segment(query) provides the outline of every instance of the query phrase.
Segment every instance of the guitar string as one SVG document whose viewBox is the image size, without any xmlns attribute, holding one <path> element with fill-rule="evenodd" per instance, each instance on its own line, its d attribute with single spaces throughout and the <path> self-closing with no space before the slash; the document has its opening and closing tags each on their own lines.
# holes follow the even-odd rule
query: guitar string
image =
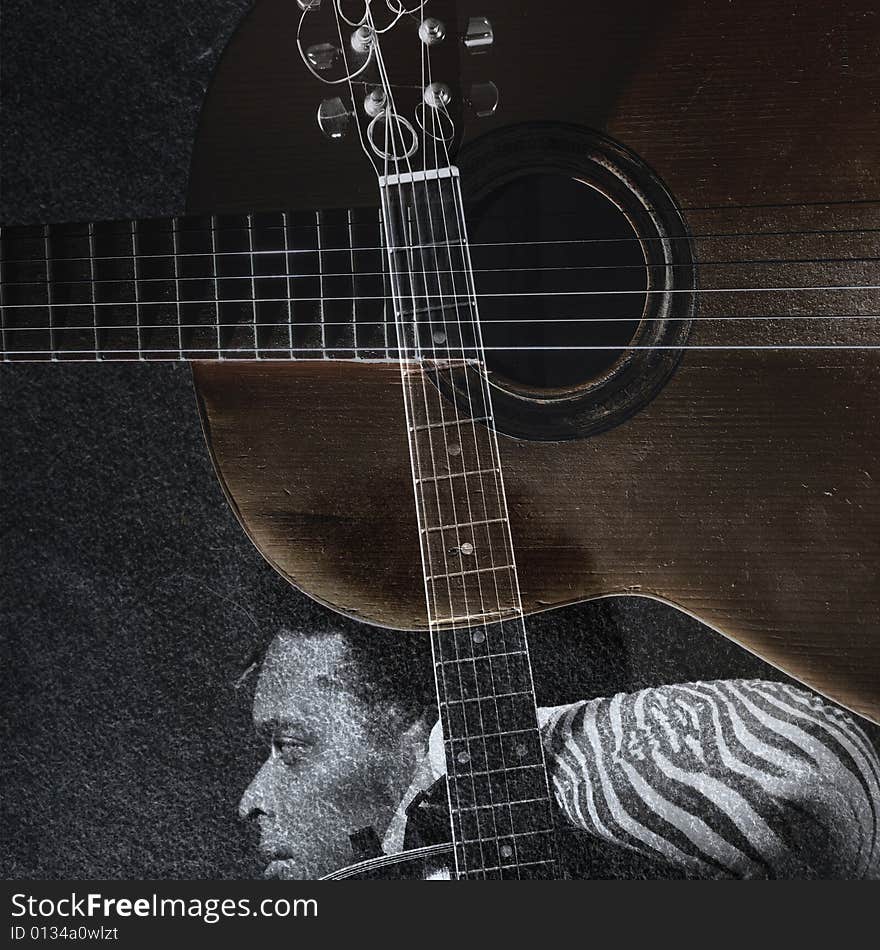
<svg viewBox="0 0 880 950">
<path fill-rule="evenodd" d="M 761 238 L 880 233 L 878 226 L 864 228 L 780 230 L 718 232 L 697 232 L 687 235 L 675 235 L 656 237 L 611 237 L 535 239 L 517 241 L 473 242 L 471 248 L 498 248 L 609 244 L 634 244 L 663 243 L 744 237 Z M 211 251 L 207 250 L 182 252 L 176 256 L 182 259 L 197 257 L 240 257 L 251 253 L 246 250 Z M 385 251 L 382 245 L 360 245 L 352 247 L 329 247 L 322 249 L 326 253 L 346 254 L 352 251 Z M 45 262 L 45 255 L 25 258 L 2 259 L 2 265 L 39 264 Z M 159 253 L 137 254 L 138 260 L 165 259 L 174 256 L 172 250 Z M 88 255 L 53 258 L 56 263 L 74 263 L 90 260 Z M 279 256 L 285 252 L 280 248 L 254 250 L 254 256 Z M 98 261 L 129 261 L 132 254 L 114 255 L 99 255 Z M 317 248 L 289 248 L 290 255 L 317 255 Z M 16 240 L 42 241 L 36 237 L 20 237 Z M 0 226 L 0 242 L 14 240 L 3 236 Z M 221 229 L 204 232 L 211 235 L 220 233 Z M 121 240 L 126 236 L 121 232 L 113 236 Z M 241 232 L 247 232 L 248 228 L 240 228 Z"/>
<path fill-rule="evenodd" d="M 171 227 L 164 228 L 155 226 L 174 220 L 185 226 L 180 229 L 193 234 L 236 232 L 251 228 L 265 232 L 280 230 L 286 225 L 267 222 L 268 218 L 276 220 L 279 215 L 310 218 L 309 222 L 289 224 L 292 231 L 312 232 L 313 228 L 312 211 L 306 210 L 282 209 L 273 211 L 239 212 L 204 214 L 183 212 L 165 217 L 134 219 L 62 222 L 31 224 L 24 223 L 0 225 L 0 241 L 4 231 L 27 232 L 48 227 L 62 230 L 56 237 L 71 239 L 86 238 L 89 231 L 72 230 L 81 227 L 97 226 L 105 228 L 105 236 L 126 237 L 131 228 L 140 226 L 149 237 L 171 234 Z M 753 210 L 829 208 L 880 205 L 880 199 L 857 200 L 700 206 L 679 205 L 681 212 L 704 214 L 732 211 Z M 500 214 L 485 214 L 480 216 L 481 221 L 501 221 L 531 219 L 531 214 L 506 211 Z M 542 213 L 543 218 L 554 220 L 583 216 L 583 210 L 562 211 L 558 210 Z M 357 206 L 347 210 L 370 217 L 375 209 Z M 37 239 L 41 236 L 19 232 L 13 236 L 24 240 Z M 248 214 L 264 219 L 255 223 L 247 223 Z M 199 222 L 216 218 L 216 223 L 205 225 Z M 613 238 L 623 240 L 639 240 L 635 238 Z M 740 232 L 748 235 L 762 232 Z"/>
<path fill-rule="evenodd" d="M 427 524 L 427 508 L 417 429 L 418 422 L 414 408 L 413 391 L 407 374 L 406 363 L 401 360 L 402 387 L 409 424 L 408 440 L 414 471 L 418 476 L 414 494 L 417 506 L 421 495 L 421 508 Z M 386 184 L 389 172 L 389 157 L 394 147 L 393 142 L 389 137 L 393 134 L 393 123 L 388 119 L 388 115 L 396 115 L 393 96 L 384 67 L 380 44 L 376 42 L 374 46 L 377 64 L 386 100 L 384 167 Z M 429 624 L 429 629 L 437 623 L 431 623 L 431 604 L 433 600 L 435 614 L 439 616 L 437 586 L 435 581 L 428 582 L 436 573 L 427 540 L 427 535 L 420 531 L 420 546 L 422 554 Z M 437 665 L 438 657 L 443 661 L 442 639 L 431 629 L 430 634 L 439 716 L 442 710 L 440 695 L 440 675 L 445 676 L 445 667 Z M 387 225 L 384 229 L 387 243 L 389 270 L 394 271 L 392 248 L 394 233 L 390 192 L 386 186 L 381 186 L 382 200 L 387 212 L 386 217 Z M 450 811 L 451 834 L 455 845 L 455 814 L 452 804 L 452 789 L 454 785 L 456 802 L 460 805 L 462 801 L 457 771 L 450 767 L 447 771 L 447 794 Z M 403 318 L 402 299 L 395 309 L 395 319 L 399 346 L 402 357 L 405 352 L 406 329 Z M 467 854 L 456 847 L 454 851 L 456 874 L 467 873 Z M 439 482 L 434 480 L 433 484 L 439 518 L 442 524 L 442 508 L 439 497 Z M 473 774 L 470 778 L 473 797 L 476 801 L 476 787 Z M 443 552 L 444 574 L 448 575 L 448 564 L 444 548 Z M 456 665 L 462 696 L 463 690 L 460 666 Z M 368 23 L 373 24 L 368 4 L 366 8 Z M 401 283 L 392 276 L 392 287 L 396 282 L 400 294 Z M 408 151 L 401 135 L 401 147 L 404 154 Z M 395 166 L 399 172 L 399 161 L 395 153 Z M 352 96 L 353 107 L 357 108 L 357 103 Z M 414 296 L 412 312 L 416 312 Z M 448 593 L 451 607 L 451 589 Z M 414 335 L 414 344 L 419 339 Z M 447 702 L 447 717 L 450 708 Z M 414 291 L 412 281 L 409 288 Z M 430 584 L 431 593 L 427 592 Z"/>
<path fill-rule="evenodd" d="M 782 321 L 806 322 L 811 321 L 872 321 L 880 319 L 880 314 L 781 314 L 723 314 L 707 316 L 696 315 L 687 317 L 647 317 L 639 315 L 622 317 L 612 316 L 523 318 L 511 317 L 483 320 L 484 325 L 506 326 L 512 324 L 540 325 L 544 324 L 557 325 L 584 323 L 657 323 L 690 322 L 703 323 L 741 321 L 777 322 Z M 156 323 L 100 324 L 99 330 L 176 330 L 179 326 L 183 329 L 249 328 L 254 325 L 252 321 L 229 323 Z M 40 325 L 3 326 L 7 332 L 92 331 L 94 325 L 54 325 Z M 353 328 L 351 321 L 300 321 L 295 324 L 296 329 L 327 328 Z M 356 323 L 357 329 L 391 326 L 394 320 L 376 321 L 361 320 Z M 290 326 L 289 322 L 257 321 L 256 326 L 287 331 Z M 118 303 L 119 308 L 137 306 L 135 301 Z M 357 349 L 340 345 L 328 349 Z"/>
<path fill-rule="evenodd" d="M 750 210 L 833 208 L 879 205 L 879 199 L 851 199 L 816 201 L 727 204 L 715 205 L 679 205 L 679 211 L 691 213 L 703 213 Z M 69 222 L 30 224 L 25 223 L 0 225 L 0 241 L 4 230 L 17 230 L 21 231 L 46 227 L 65 228 L 101 225 L 110 227 L 118 226 L 121 230 L 109 232 L 115 236 L 122 234 L 133 226 L 154 224 L 172 220 L 171 216 L 155 218 L 85 222 Z M 218 233 L 226 231 L 243 231 L 249 226 L 241 221 L 245 221 L 248 213 L 236 212 L 217 212 L 210 214 L 183 213 L 173 216 L 180 222 L 196 221 L 202 218 L 222 220 L 232 218 L 239 218 L 233 222 L 184 229 L 196 233 L 214 230 Z M 297 211 L 293 209 L 286 209 L 282 211 L 250 212 L 257 215 L 274 216 L 281 214 L 298 215 L 312 215 L 310 211 Z M 582 212 L 577 211 L 567 212 L 554 211 L 548 217 L 554 218 L 576 216 L 581 216 Z M 259 223 L 252 226 L 264 230 L 278 230 L 284 225 Z M 83 238 L 87 236 L 87 231 L 69 231 L 60 237 Z M 313 230 L 313 223 L 289 225 L 295 230 L 308 231 Z M 148 234 L 171 234 L 170 228 L 151 228 Z M 501 215 L 487 215 L 484 219 L 503 221 L 508 219 L 509 213 Z M 370 212 L 374 209 L 354 208 L 354 213 Z M 762 232 L 739 232 L 746 235 Z M 810 231 L 793 233 L 823 233 Z M 622 240 L 639 240 L 633 237 Z M 22 239 L 30 239 L 26 234 Z M 380 246 L 375 250 L 385 250 Z"/>
<path fill-rule="evenodd" d="M 684 294 L 692 295 L 762 293 L 819 293 L 873 291 L 880 290 L 880 284 L 858 285 L 827 285 L 691 288 L 596 290 L 585 290 L 501 292 L 482 292 L 477 295 L 481 299 L 512 299 L 558 297 L 618 297 L 622 296 Z M 71 303 L 49 303 L 5 304 L 2 310 L 49 309 L 87 307 L 115 307 L 134 304 L 134 301 L 80 301 Z M 390 302 L 394 298 L 384 294 L 379 295 L 296 297 L 293 303 L 320 303 L 337 302 L 350 303 L 354 300 Z M 209 299 L 186 299 L 141 301 L 139 306 L 173 306 L 189 304 L 209 304 L 213 306 L 217 302 L 213 297 Z M 287 303 L 288 297 L 269 297 L 256 299 L 251 298 L 220 298 L 220 303 L 234 304 Z M 461 295 L 464 300 L 468 295 Z"/>
<path fill-rule="evenodd" d="M 880 255 L 861 258 L 847 257 L 783 258 L 753 258 L 738 260 L 701 259 L 696 262 L 582 265 L 543 265 L 539 266 L 474 268 L 473 274 L 533 274 L 631 270 L 644 271 L 659 268 L 665 270 L 680 268 L 697 269 L 708 267 L 769 266 L 800 266 L 814 264 L 859 264 L 880 262 Z M 172 283 L 176 280 L 172 277 L 100 277 L 93 280 L 83 278 L 50 280 L 44 276 L 40 279 L 3 281 L 6 287 L 63 288 L 83 285 Z M 318 279 L 382 277 L 385 272 L 369 271 L 323 273 L 274 273 L 253 275 L 254 280 L 314 280 Z M 190 281 L 211 281 L 215 279 L 213 273 L 176 278 L 178 283 Z M 216 279 L 226 282 L 252 280 L 251 274 L 219 275 Z M 48 258 L 25 263 L 57 265 L 68 261 Z M 99 264 L 108 258 L 97 257 L 94 263 Z M 128 257 L 133 264 L 139 259 Z M 286 252 L 280 251 L 276 254 L 281 257 Z M 210 259 L 211 254 L 200 255 Z"/>
<path fill-rule="evenodd" d="M 525 665 L 528 675 L 529 693 L 535 713 L 534 726 L 536 740 L 544 782 L 544 791 L 548 805 L 552 800 L 547 765 L 537 720 L 537 706 L 535 695 L 534 681 L 520 590 L 512 537 L 510 533 L 508 509 L 503 477 L 500 466 L 500 449 L 496 430 L 493 420 L 488 427 L 498 465 L 493 471 L 497 493 L 501 500 L 504 520 L 503 541 L 516 601 L 517 617 L 514 622 L 520 627 Z M 458 217 L 459 242 L 467 273 L 472 266 L 467 238 L 466 221 L 461 199 L 459 183 L 457 179 L 452 182 L 453 203 Z M 479 316 L 479 307 L 473 275 L 468 272 L 467 279 L 471 296 L 478 347 L 482 351 L 483 346 L 482 329 Z M 478 367 L 483 391 L 483 399 L 491 406 L 491 392 L 484 358 Z M 444 138 L 447 164 L 452 164 Z M 516 837 L 513 845 L 516 849 Z"/>
<path fill-rule="evenodd" d="M 610 235 L 586 237 L 531 239 L 473 242 L 472 247 L 503 247 L 540 246 L 560 244 L 631 244 L 660 243 L 740 237 L 775 237 L 874 234 L 880 232 L 880 226 L 829 228 L 803 228 L 711 231 L 694 231 L 683 235 L 631 236 Z M 61 224 L 0 226 L 0 242 L 33 242 L 38 245 L 43 242 L 43 229 L 49 229 L 53 241 L 87 241 L 88 232 L 51 234 L 51 229 L 62 229 L 68 226 Z M 178 226 L 187 219 L 180 216 L 167 219 L 177 224 L 178 234 L 215 238 L 225 233 L 240 232 L 243 236 L 252 231 L 278 231 L 281 237 L 283 232 L 297 230 L 315 232 L 314 219 L 310 225 L 247 225 L 200 228 L 182 228 Z M 95 233 L 96 238 L 111 238 L 128 247 L 131 228 L 144 223 L 135 219 L 130 221 L 110 222 L 90 222 L 89 227 L 112 226 L 120 229 L 104 234 Z M 179 254 L 181 258 L 206 255 L 235 256 L 249 253 L 244 247 L 214 252 L 208 250 L 184 251 Z M 356 245 L 352 247 L 325 247 L 327 253 L 346 253 L 351 250 L 366 251 L 384 251 L 383 245 Z M 135 235 L 143 240 L 162 235 L 173 236 L 174 227 L 159 231 L 147 231 Z M 170 249 L 159 252 L 137 254 L 139 259 L 171 257 Z M 3 264 L 41 262 L 44 257 L 37 257 L 6 259 Z M 316 246 L 290 248 L 292 254 L 316 254 Z M 254 249 L 256 254 L 268 255 L 282 253 L 279 248 Z M 101 255 L 104 260 L 127 260 L 131 254 Z M 57 258 L 68 263 L 87 259 L 88 255 Z M 7 232 L 32 229 L 41 228 L 41 233 L 32 235 Z M 541 221 L 559 219 L 559 213 L 542 213 Z M 274 213 L 283 217 L 297 212 L 280 211 Z M 497 220 L 506 221 L 515 216 L 499 216 Z M 343 225 L 327 224 L 335 230 L 341 230 Z M 246 220 L 260 213 L 241 216 Z"/>
<path fill-rule="evenodd" d="M 464 429 L 470 426 L 474 447 L 474 469 L 477 473 L 485 518 L 475 518 L 469 476 L 463 476 L 464 491 L 471 528 L 471 557 L 478 573 L 474 575 L 479 593 L 482 626 L 488 658 L 499 652 L 492 644 L 495 638 L 490 632 L 491 624 L 487 622 L 489 613 L 483 588 L 482 557 L 473 527 L 478 520 L 485 520 L 490 566 L 496 568 L 491 542 L 490 513 L 488 509 L 490 495 L 486 492 L 483 475 L 485 464 L 481 457 L 476 423 L 473 414 L 465 421 Z M 440 216 L 453 293 L 455 295 L 455 270 L 452 266 L 452 259 L 448 220 L 443 201 L 443 182 L 439 175 L 440 163 L 437 145 L 439 130 L 436 109 L 426 104 L 422 119 L 430 115 L 432 126 L 431 136 Z M 492 860 L 499 868 L 503 865 L 494 790 L 488 774 L 491 770 L 484 724 L 481 718 L 485 762 L 491 802 L 492 825 L 498 857 Z M 498 583 L 498 572 L 490 569 L 489 574 L 494 588 L 496 609 L 499 619 L 498 625 L 501 635 L 501 650 L 507 662 L 507 641 L 502 621 L 504 613 Z M 456 405 L 452 403 L 462 471 L 466 473 L 469 467 L 465 450 L 466 439 L 463 435 L 462 414 Z M 502 719 L 498 699 L 498 691 L 492 658 L 484 660 L 488 671 L 498 732 L 502 730 Z M 513 812 L 511 803 L 511 793 L 503 750 L 503 741 L 499 738 L 502 754 L 502 774 L 504 789 L 502 808 L 506 802 L 511 831 L 513 831 Z M 464 358 L 466 339 L 459 301 L 454 295 L 453 304 L 456 321 L 457 341 L 461 345 Z M 477 671 L 475 640 L 467 622 L 464 629 L 473 663 L 475 689 L 479 697 L 480 683 Z M 429 180 L 426 176 L 424 183 L 425 201 L 429 216 L 432 243 L 437 244 L 437 238 L 434 229 Z M 436 276 L 441 308 L 440 312 L 445 340 L 449 339 L 446 323 L 446 308 L 442 292 L 442 278 L 439 268 Z M 437 358 L 436 346 L 441 342 L 434 335 L 432 315 L 429 308 L 429 327 L 434 348 L 433 361 L 438 377 L 442 371 Z M 427 123 L 423 121 L 423 152 L 426 171 L 428 166 L 427 139 Z M 429 50 L 427 57 L 427 85 L 423 84 L 423 88 L 429 88 L 433 82 L 433 74 Z M 437 388 L 435 392 L 441 415 L 444 422 L 444 397 Z M 461 556 L 461 535 L 456 528 L 459 555 L 463 572 L 466 568 L 464 560 Z M 479 415 L 492 418 L 491 403 L 487 402 Z M 468 403 L 472 404 L 469 373 L 465 375 Z M 500 462 L 497 455 L 490 459 L 492 471 L 496 471 Z M 448 457 L 449 451 L 446 425 L 441 428 Z M 518 854 L 514 843 L 514 864 L 520 878 Z M 476 816 L 477 830 L 481 840 L 484 836 L 477 811 Z M 436 248 L 433 253 L 435 265 L 439 264 Z M 463 575 L 463 589 L 466 593 L 467 585 Z M 471 323 L 477 316 L 471 311 Z M 453 631 L 453 637 L 458 638 L 458 633 Z M 470 614 L 466 606 L 465 615 Z"/>
</svg>

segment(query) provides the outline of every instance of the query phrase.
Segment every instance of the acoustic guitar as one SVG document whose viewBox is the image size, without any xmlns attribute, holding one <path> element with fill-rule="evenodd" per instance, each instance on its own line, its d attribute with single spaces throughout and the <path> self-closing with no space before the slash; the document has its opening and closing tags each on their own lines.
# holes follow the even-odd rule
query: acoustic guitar
<svg viewBox="0 0 880 950">
<path fill-rule="evenodd" d="M 820 2 L 676 0 L 668 4 L 485 3 L 474 12 L 451 0 L 261 0 L 232 41 L 208 93 L 193 161 L 189 215 L 162 220 L 4 228 L 0 237 L 3 360 L 190 360 L 208 444 L 228 499 L 255 545 L 282 575 L 325 605 L 371 624 L 430 632 L 447 757 L 452 872 L 460 877 L 554 876 L 559 872 L 523 619 L 538 611 L 614 594 L 655 597 L 686 611 L 808 685 L 876 722 L 880 717 L 880 504 L 874 487 L 879 467 L 880 163 L 878 19 L 868 2 L 853 0 L 831 14 Z M 485 808 L 505 810 L 507 833 L 487 836 L 474 817 Z"/>
</svg>

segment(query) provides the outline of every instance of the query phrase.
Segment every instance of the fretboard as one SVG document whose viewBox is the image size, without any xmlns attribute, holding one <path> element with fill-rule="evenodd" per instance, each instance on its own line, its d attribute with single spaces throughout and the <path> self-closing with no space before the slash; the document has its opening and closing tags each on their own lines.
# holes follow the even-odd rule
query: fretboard
<svg viewBox="0 0 880 950">
<path fill-rule="evenodd" d="M 383 209 L 399 345 L 406 359 L 402 372 L 427 601 L 441 719 L 443 725 L 457 874 L 466 878 L 554 877 L 556 871 L 553 822 L 501 469 L 488 386 L 482 367 L 476 302 L 463 224 L 457 214 L 461 202 L 456 169 L 382 181 Z M 461 371 L 466 364 L 473 367 L 469 412 L 462 412 L 437 386 L 444 374 Z"/>
<path fill-rule="evenodd" d="M 396 359 L 393 318 L 386 304 L 390 291 L 378 212 L 374 208 L 180 217 L 134 221 L 7 227 L 0 229 L 0 357 L 3 361 L 253 359 Z"/>
</svg>

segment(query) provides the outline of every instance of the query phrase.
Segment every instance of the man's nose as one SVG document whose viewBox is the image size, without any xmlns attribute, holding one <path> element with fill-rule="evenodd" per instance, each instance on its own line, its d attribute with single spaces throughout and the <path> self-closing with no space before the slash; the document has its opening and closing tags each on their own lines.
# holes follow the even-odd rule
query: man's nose
<svg viewBox="0 0 880 950">
<path fill-rule="evenodd" d="M 261 814 L 272 815 L 274 811 L 271 800 L 271 777 L 272 763 L 271 759 L 267 759 L 264 763 L 242 795 L 238 809 L 240 818 L 245 819 Z"/>
</svg>

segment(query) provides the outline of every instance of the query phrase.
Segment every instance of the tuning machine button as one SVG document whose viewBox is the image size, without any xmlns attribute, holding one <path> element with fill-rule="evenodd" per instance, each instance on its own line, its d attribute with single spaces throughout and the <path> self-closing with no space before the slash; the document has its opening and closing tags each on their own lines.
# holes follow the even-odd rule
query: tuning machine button
<svg viewBox="0 0 880 950">
<path fill-rule="evenodd" d="M 467 29 L 462 39 L 464 46 L 471 52 L 476 53 L 484 51 L 494 44 L 494 33 L 492 25 L 487 17 L 480 16 L 469 18 Z"/>
<path fill-rule="evenodd" d="M 319 9 L 321 5 L 321 0 L 297 0 L 298 6 L 305 12 Z"/>
<path fill-rule="evenodd" d="M 364 24 L 360 26 L 352 33 L 350 42 L 352 48 L 356 53 L 367 54 L 370 52 L 374 42 L 374 32 L 370 27 Z"/>
<path fill-rule="evenodd" d="M 428 106 L 435 109 L 442 109 L 449 105 L 451 101 L 451 92 L 449 86 L 440 82 L 433 82 L 425 87 L 423 95 L 424 103 Z"/>
<path fill-rule="evenodd" d="M 347 133 L 350 123 L 351 115 L 340 96 L 322 100 L 317 111 L 317 124 L 325 136 L 334 141 L 342 140 Z"/>
<path fill-rule="evenodd" d="M 446 36 L 446 28 L 444 23 L 438 19 L 433 17 L 427 17 L 420 25 L 418 33 L 421 40 L 425 45 L 430 46 L 435 45 L 443 41 Z"/>
<path fill-rule="evenodd" d="M 472 84 L 470 88 L 467 100 L 468 105 L 473 113 L 478 117 L 487 117 L 495 114 L 498 108 L 500 99 L 499 90 L 493 81 Z"/>
<path fill-rule="evenodd" d="M 379 87 L 375 87 L 368 92 L 364 100 L 364 111 L 370 118 L 374 118 L 381 114 L 386 108 L 386 95 L 383 89 Z"/>
</svg>

